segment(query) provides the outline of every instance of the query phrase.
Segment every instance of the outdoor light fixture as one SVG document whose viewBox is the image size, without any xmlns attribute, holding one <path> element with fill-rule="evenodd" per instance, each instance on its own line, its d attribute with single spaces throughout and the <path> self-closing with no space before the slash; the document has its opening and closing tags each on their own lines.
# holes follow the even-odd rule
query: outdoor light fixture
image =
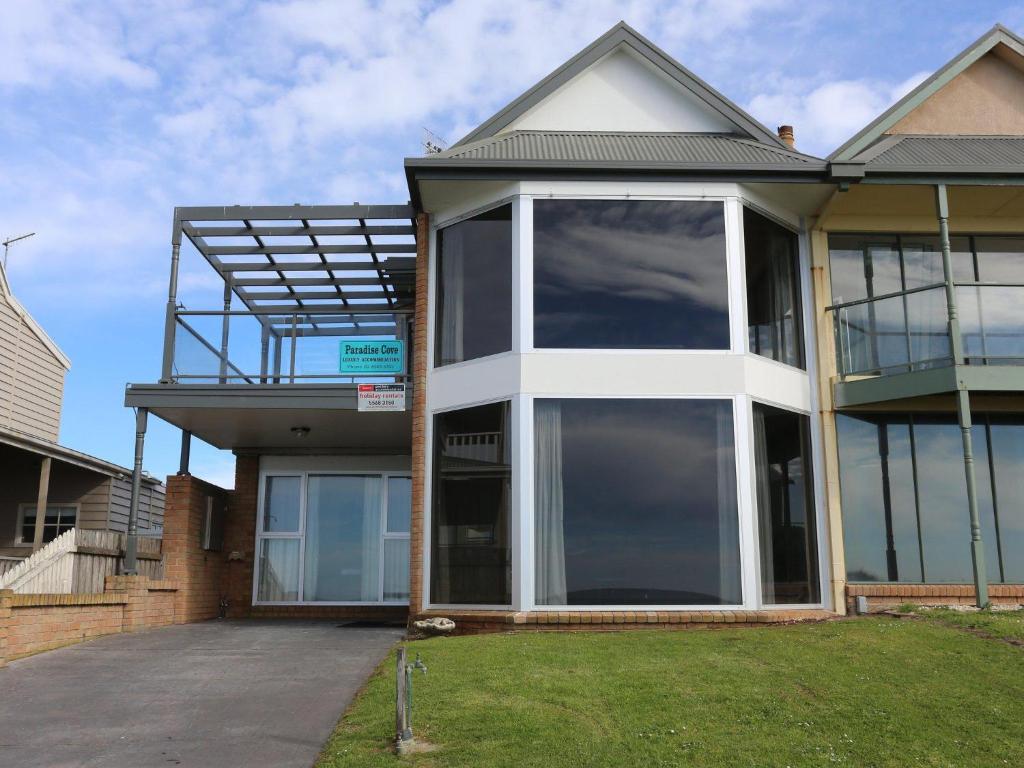
<svg viewBox="0 0 1024 768">
<path fill-rule="evenodd" d="M 299 438 L 304 438 L 310 433 L 310 428 L 305 426 L 297 426 L 291 428 L 292 434 Z"/>
</svg>

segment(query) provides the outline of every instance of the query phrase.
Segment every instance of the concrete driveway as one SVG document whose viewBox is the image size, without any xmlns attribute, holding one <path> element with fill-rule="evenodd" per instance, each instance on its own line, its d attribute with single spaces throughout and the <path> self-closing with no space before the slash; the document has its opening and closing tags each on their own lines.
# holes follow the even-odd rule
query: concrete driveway
<svg viewBox="0 0 1024 768">
<path fill-rule="evenodd" d="M 339 627 L 340 622 L 211 621 L 126 635 L 115 635 L 17 661 L 0 670 L 0 766 L 147 768 L 151 766 L 244 766 L 252 768 L 311 765 L 350 700 L 402 633 L 400 628 Z"/>
</svg>

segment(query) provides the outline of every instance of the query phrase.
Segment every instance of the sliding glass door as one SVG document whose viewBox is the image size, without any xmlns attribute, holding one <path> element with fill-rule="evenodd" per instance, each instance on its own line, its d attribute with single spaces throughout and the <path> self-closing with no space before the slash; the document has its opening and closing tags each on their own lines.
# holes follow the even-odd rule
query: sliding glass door
<svg viewBox="0 0 1024 768">
<path fill-rule="evenodd" d="M 262 487 L 257 551 L 259 556 L 255 601 L 262 603 L 404 603 L 408 601 L 409 526 L 411 514 L 411 479 L 406 475 L 382 473 L 347 473 L 306 472 L 265 475 Z"/>
</svg>

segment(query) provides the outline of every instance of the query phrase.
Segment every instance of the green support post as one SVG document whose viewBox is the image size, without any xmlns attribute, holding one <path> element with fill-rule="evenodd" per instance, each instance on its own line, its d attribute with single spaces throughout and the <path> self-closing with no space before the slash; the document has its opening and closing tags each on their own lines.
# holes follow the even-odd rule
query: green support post
<svg viewBox="0 0 1024 768">
<path fill-rule="evenodd" d="M 971 413 L 969 392 L 961 377 L 957 376 L 957 413 L 961 434 L 970 523 L 972 563 L 977 607 L 982 608 L 988 606 L 989 602 L 984 546 L 982 539 L 978 505 L 971 430 Z M 940 183 L 936 188 L 936 203 L 939 225 L 947 303 L 948 323 L 951 351 L 954 363 L 957 369 L 965 364 L 957 310 L 948 221 L 948 198 L 946 185 Z"/>
</svg>

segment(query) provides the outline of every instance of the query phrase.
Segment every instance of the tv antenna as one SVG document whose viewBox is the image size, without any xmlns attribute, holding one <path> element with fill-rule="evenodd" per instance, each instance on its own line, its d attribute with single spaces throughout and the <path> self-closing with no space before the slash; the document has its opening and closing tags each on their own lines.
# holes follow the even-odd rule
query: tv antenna
<svg viewBox="0 0 1024 768">
<path fill-rule="evenodd" d="M 425 155 L 436 154 L 445 151 L 448 147 L 448 142 L 427 128 L 423 126 L 423 138 L 422 142 Z"/>
<path fill-rule="evenodd" d="M 3 265 L 6 270 L 8 259 L 8 254 L 10 246 L 14 243 L 28 238 L 34 236 L 36 232 L 32 232 L 16 237 L 7 239 L 1 242 L 4 247 Z"/>
</svg>

